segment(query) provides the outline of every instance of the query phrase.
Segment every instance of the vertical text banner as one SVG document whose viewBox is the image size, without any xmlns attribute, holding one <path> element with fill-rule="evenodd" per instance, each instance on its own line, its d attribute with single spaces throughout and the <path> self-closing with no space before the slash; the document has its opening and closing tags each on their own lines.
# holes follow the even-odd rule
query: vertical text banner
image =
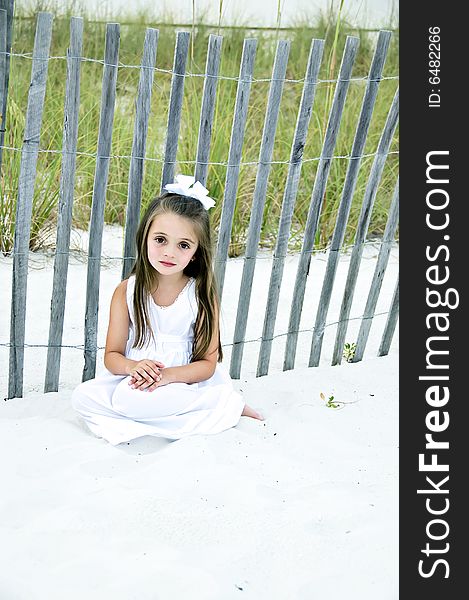
<svg viewBox="0 0 469 600">
<path fill-rule="evenodd" d="M 467 469 L 464 465 L 468 453 L 464 428 L 467 421 L 467 382 L 463 380 L 467 367 L 467 309 L 466 292 L 469 221 L 466 216 L 468 188 L 464 181 L 469 171 L 467 135 L 467 56 L 465 44 L 469 34 L 455 5 L 430 0 L 422 4 L 402 3 L 400 16 L 402 92 L 401 129 L 401 228 L 400 235 L 402 274 L 400 313 L 401 351 L 400 400 L 400 598 L 460 598 L 455 589 L 467 589 L 467 568 L 463 564 L 466 552 L 464 538 L 466 501 L 462 489 Z"/>
</svg>

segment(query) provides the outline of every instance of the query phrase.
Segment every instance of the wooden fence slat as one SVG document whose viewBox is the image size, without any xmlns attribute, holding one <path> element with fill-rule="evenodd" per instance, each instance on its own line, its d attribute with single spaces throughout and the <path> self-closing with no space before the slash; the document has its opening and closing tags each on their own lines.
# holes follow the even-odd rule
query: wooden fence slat
<svg viewBox="0 0 469 600">
<path fill-rule="evenodd" d="M 120 25 L 115 23 L 109 23 L 106 27 L 105 54 L 103 76 L 97 157 L 94 181 L 90 227 L 88 259 L 86 304 L 85 315 L 85 339 L 83 381 L 93 378 L 95 374 L 96 362 L 100 271 L 105 199 L 108 178 L 113 126 L 119 51 L 120 37 Z"/>
<path fill-rule="evenodd" d="M 390 346 L 397 322 L 399 311 L 399 277 L 398 275 L 390 309 L 380 345 L 378 353 L 379 356 L 383 356 L 388 354 Z"/>
<path fill-rule="evenodd" d="M 165 155 L 162 176 L 161 191 L 168 184 L 174 182 L 175 174 L 175 165 L 177 153 L 184 90 L 185 74 L 189 45 L 190 33 L 181 30 L 177 35 L 174 58 L 173 71 L 171 86 L 165 150 Z"/>
<path fill-rule="evenodd" d="M 0 9 L 5 12 L 2 28 L 4 28 L 0 34 L 0 52 L 6 52 L 0 58 L 0 171 L 2 166 L 3 149 L 6 125 L 7 99 L 8 97 L 10 70 L 10 56 L 12 41 L 12 35 L 14 8 L 14 0 L 0 0 Z"/>
<path fill-rule="evenodd" d="M 340 250 L 344 237 L 362 157 L 378 91 L 379 84 L 392 33 L 388 31 L 380 31 L 363 100 L 345 180 L 328 258 L 313 333 L 309 362 L 309 366 L 318 366 L 320 359 L 325 326 L 337 268 L 340 256 Z"/>
<path fill-rule="evenodd" d="M 34 189 L 45 95 L 53 16 L 49 13 L 39 12 L 37 18 L 37 22 L 33 54 L 31 78 L 25 122 L 24 139 L 21 156 L 15 226 L 12 283 L 9 374 L 8 398 L 21 397 L 23 392 L 23 377 L 28 261 L 29 243 Z"/>
<path fill-rule="evenodd" d="M 215 275 L 218 287 L 219 297 L 222 297 L 227 259 L 237 193 L 241 158 L 247 118 L 250 93 L 257 43 L 257 39 L 244 39 L 241 63 L 231 135 L 228 163 L 225 182 L 222 210 L 219 228 L 215 264 Z"/>
<path fill-rule="evenodd" d="M 83 18 L 72 17 L 70 23 L 70 46 L 67 52 L 67 73 L 63 128 L 62 159 L 58 212 L 56 247 L 50 317 L 49 336 L 44 392 L 57 391 L 58 387 L 61 357 L 61 348 L 63 329 L 67 282 L 72 214 L 74 195 L 80 95 L 80 73 L 83 37 Z"/>
<path fill-rule="evenodd" d="M 198 136 L 198 144 L 195 171 L 194 175 L 196 180 L 205 185 L 207 177 L 209 156 L 210 152 L 211 138 L 218 80 L 218 75 L 221 57 L 222 36 L 210 34 L 209 40 L 204 83 L 202 104 Z"/>
<path fill-rule="evenodd" d="M 303 154 L 315 96 L 317 79 L 324 48 L 324 40 L 312 39 L 305 79 L 291 151 L 287 180 L 283 198 L 282 207 L 276 244 L 274 252 L 262 337 L 257 369 L 257 377 L 266 375 L 269 367 L 273 337 L 285 259 L 288 247 L 288 241 L 301 172 Z"/>
<path fill-rule="evenodd" d="M 304 235 L 303 243 L 297 270 L 290 315 L 284 360 L 283 370 L 290 370 L 294 366 L 297 344 L 299 327 L 311 257 L 320 213 L 340 124 L 341 118 L 350 81 L 351 74 L 359 43 L 359 38 L 347 36 L 339 76 L 336 87 L 320 159 L 313 188 Z"/>
<path fill-rule="evenodd" d="M 371 216 L 372 209 L 394 132 L 398 123 L 399 101 L 399 90 L 397 90 L 393 99 L 379 143 L 376 155 L 373 163 L 365 192 L 355 236 L 354 242 L 339 318 L 333 354 L 332 365 L 341 363 L 349 316 L 363 251 L 363 247 Z"/>
<path fill-rule="evenodd" d="M 230 368 L 230 373 L 233 378 L 239 378 L 244 347 L 244 337 L 246 329 L 257 251 L 262 223 L 268 180 L 270 171 L 276 130 L 290 47 L 290 41 L 282 40 L 278 41 L 269 94 L 260 152 L 250 220 L 249 224 L 237 312 Z"/>
<path fill-rule="evenodd" d="M 6 100 L 5 87 L 7 72 L 6 74 L 7 52 L 7 13 L 5 9 L 0 9 L 0 132 L 4 135 L 4 126 L 5 116 L 4 104 L 6 107 Z M 0 143 L 0 161 L 1 159 L 1 153 L 3 149 L 1 147 L 4 143 Z"/>
<path fill-rule="evenodd" d="M 364 313 L 357 340 L 355 351 L 352 362 L 357 362 L 362 360 L 378 299 L 392 246 L 394 242 L 394 237 L 397 227 L 399 215 L 399 179 L 398 177 L 389 212 L 388 218 L 379 253 Z"/>
<path fill-rule="evenodd" d="M 128 278 L 136 257 L 135 238 L 140 216 L 143 176 L 151 101 L 159 31 L 155 29 L 147 28 L 145 37 L 136 105 L 136 110 L 129 176 L 125 229 L 124 252 L 122 271 L 122 279 Z"/>
</svg>

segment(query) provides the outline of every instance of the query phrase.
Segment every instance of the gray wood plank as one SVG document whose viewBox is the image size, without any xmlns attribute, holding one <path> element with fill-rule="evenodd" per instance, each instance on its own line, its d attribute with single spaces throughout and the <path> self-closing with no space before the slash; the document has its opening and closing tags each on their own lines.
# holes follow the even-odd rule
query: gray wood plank
<svg viewBox="0 0 469 600">
<path fill-rule="evenodd" d="M 362 255 L 363 247 L 371 216 L 372 209 L 393 135 L 397 125 L 399 108 L 399 90 L 397 90 L 390 108 L 387 118 L 378 146 L 377 152 L 373 163 L 365 192 L 357 227 L 342 303 L 340 311 L 332 362 L 333 365 L 341 363 L 349 316 L 351 308 Z"/>
<path fill-rule="evenodd" d="M 237 312 L 230 368 L 230 373 L 233 378 L 239 378 L 244 347 L 244 337 L 246 329 L 256 259 L 266 195 L 268 181 L 271 165 L 275 136 L 289 53 L 290 41 L 280 40 L 277 45 L 276 53 L 266 112 L 257 173 L 250 219 L 247 237 L 246 249 Z"/>
<path fill-rule="evenodd" d="M 378 90 L 379 83 L 390 41 L 391 31 L 380 31 L 374 55 L 370 69 L 369 76 L 356 129 L 350 160 L 348 166 L 330 249 L 314 327 L 309 362 L 309 366 L 318 366 L 320 358 L 326 321 L 331 299 L 334 281 L 340 256 L 340 251 L 343 241 L 359 171 Z"/>
<path fill-rule="evenodd" d="M 221 57 L 222 36 L 210 34 L 209 41 L 204 83 L 202 103 L 199 128 L 197 153 L 195 171 L 194 175 L 196 180 L 205 185 L 207 177 L 214 113 L 218 80 L 218 75 Z"/>
<path fill-rule="evenodd" d="M 383 356 L 389 353 L 390 346 L 397 322 L 399 311 L 399 276 L 396 282 L 396 284 L 390 309 L 380 345 L 378 353 L 379 356 Z"/>
<path fill-rule="evenodd" d="M 5 82 L 6 78 L 7 48 L 7 13 L 5 9 L 0 9 L 0 131 L 4 134 L 4 123 L 5 115 L 4 104 L 6 107 Z M 2 152 L 2 148 L 0 146 L 0 153 Z M 1 160 L 1 153 L 0 158 Z"/>
<path fill-rule="evenodd" d="M 394 238 L 398 223 L 399 213 L 399 178 L 398 178 L 390 207 L 387 221 L 369 292 L 356 344 L 356 348 L 352 362 L 358 362 L 362 360 L 369 334 L 383 280 L 387 266 L 391 249 L 394 242 Z"/>
<path fill-rule="evenodd" d="M 31 222 L 34 189 L 46 86 L 53 15 L 42 12 L 37 14 L 37 22 L 33 54 L 32 68 L 25 122 L 24 138 L 21 156 L 15 226 L 12 284 L 9 372 L 8 398 L 21 397 L 23 392 L 23 375 L 28 265 L 28 258 Z"/>
<path fill-rule="evenodd" d="M 11 52 L 14 8 L 14 0 L 0 0 L 0 9 L 6 11 L 6 21 L 4 24 L 4 33 L 0 34 L 4 41 L 0 41 L 0 51 L 8 53 L 0 57 L 0 146 L 0 170 L 2 163 L 3 149 L 6 124 L 7 100 L 8 96 L 10 72 L 10 57 L 9 53 Z"/>
<path fill-rule="evenodd" d="M 102 235 L 104 220 L 104 210 L 110 158 L 114 115 L 120 36 L 120 24 L 111 23 L 106 26 L 105 52 L 103 76 L 98 144 L 91 213 L 88 257 L 87 286 L 85 317 L 85 339 L 83 381 L 93 378 L 95 374 L 96 363 L 100 273 L 102 241 Z"/>
<path fill-rule="evenodd" d="M 63 126 L 62 159 L 58 209 L 56 248 L 51 305 L 48 348 L 44 392 L 57 391 L 58 387 L 61 358 L 61 349 L 65 308 L 72 212 L 74 196 L 80 95 L 80 73 L 83 37 L 83 18 L 72 17 L 70 23 L 70 45 L 67 51 L 67 72 Z"/>
<path fill-rule="evenodd" d="M 243 49 L 232 128 L 228 161 L 225 183 L 215 262 L 215 275 L 217 282 L 219 295 L 221 300 L 223 291 L 225 272 L 234 213 L 239 179 L 240 165 L 247 118 L 251 84 L 257 45 L 257 39 L 244 39 Z"/>
<path fill-rule="evenodd" d="M 175 176 L 175 167 L 177 152 L 183 101 L 185 76 L 190 36 L 189 32 L 179 31 L 177 35 L 175 50 L 170 96 L 164 161 L 162 177 L 161 191 L 168 184 L 174 182 Z"/>
<path fill-rule="evenodd" d="M 305 230 L 303 243 L 298 265 L 290 314 L 283 369 L 288 370 L 293 369 L 295 360 L 299 327 L 311 257 L 314 246 L 314 241 L 331 164 L 351 75 L 360 39 L 348 35 L 346 42 L 339 74 L 322 149 L 312 193 Z"/>
<path fill-rule="evenodd" d="M 303 151 L 306 140 L 315 94 L 318 75 L 324 47 L 324 40 L 313 39 L 311 44 L 304 84 L 291 151 L 287 180 L 283 198 L 278 234 L 274 253 L 262 337 L 257 369 L 257 377 L 262 376 L 268 373 L 281 284 L 283 276 L 284 264 L 288 248 L 288 241 L 301 172 Z"/>
<path fill-rule="evenodd" d="M 152 90 L 159 32 L 155 29 L 147 28 L 145 37 L 136 105 L 136 113 L 134 127 L 128 187 L 127 209 L 126 214 L 122 279 L 128 278 L 136 257 L 135 239 L 140 217 L 144 164 L 150 112 L 151 106 Z"/>
</svg>

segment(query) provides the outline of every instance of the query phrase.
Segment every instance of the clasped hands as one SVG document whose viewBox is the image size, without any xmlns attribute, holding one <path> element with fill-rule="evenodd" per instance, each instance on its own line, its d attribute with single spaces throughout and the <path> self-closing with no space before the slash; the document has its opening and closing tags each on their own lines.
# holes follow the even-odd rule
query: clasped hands
<svg viewBox="0 0 469 600">
<path fill-rule="evenodd" d="M 144 359 L 135 364 L 128 375 L 130 375 L 129 386 L 133 389 L 150 392 L 160 386 L 165 384 L 163 372 L 160 370 L 164 368 L 164 364 L 158 361 Z"/>
</svg>

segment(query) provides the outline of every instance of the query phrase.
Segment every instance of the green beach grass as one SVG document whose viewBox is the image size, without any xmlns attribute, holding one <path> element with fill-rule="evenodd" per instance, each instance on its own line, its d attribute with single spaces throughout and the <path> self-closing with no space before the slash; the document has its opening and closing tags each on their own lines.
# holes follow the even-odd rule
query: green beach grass
<svg viewBox="0 0 469 600">
<path fill-rule="evenodd" d="M 244 37 L 257 37 L 258 43 L 254 74 L 256 80 L 271 78 L 276 39 L 291 39 L 287 79 L 303 80 L 312 37 L 326 39 L 326 45 L 319 78 L 325 80 L 337 78 L 346 35 L 360 36 L 360 46 L 353 72 L 353 78 L 367 77 L 377 36 L 351 27 L 339 16 L 324 16 L 299 22 L 289 31 L 250 30 L 247 26 L 220 30 L 223 40 L 220 76 L 238 77 Z M 61 153 L 39 153 L 30 246 L 34 250 L 54 243 L 61 167 Z M 157 71 L 155 75 L 146 156 L 155 159 L 146 162 L 143 186 L 143 207 L 159 192 L 160 187 L 171 79 L 171 74 Z M 81 95 L 78 152 L 96 153 L 100 110 L 102 66 L 99 62 L 83 62 L 81 70 Z M 49 60 L 48 80 L 40 144 L 41 149 L 61 151 L 62 145 L 63 111 L 67 61 L 59 58 Z M 112 147 L 113 156 L 131 155 L 135 101 L 139 77 L 139 68 L 120 67 L 118 76 Z M 5 137 L 5 147 L 21 148 L 32 60 L 22 57 L 12 57 Z M 21 152 L 4 149 L 1 179 L 0 215 L 0 250 L 6 254 L 12 249 Z M 210 162 L 226 162 L 228 157 L 237 81 L 221 79 L 218 85 L 210 158 Z M 195 161 L 203 78 L 187 76 L 185 82 L 183 111 L 177 161 Z M 286 81 L 284 87 L 273 155 L 273 161 L 289 161 L 303 83 Z M 242 162 L 258 161 L 270 82 L 254 81 L 252 85 Z M 325 248 L 332 235 L 348 163 L 346 158 L 335 158 L 332 163 L 316 241 L 317 249 Z M 243 253 L 256 177 L 256 165 L 241 166 L 230 251 L 232 257 Z M 273 164 L 269 178 L 261 237 L 261 247 L 274 248 L 288 168 L 288 164 Z M 124 225 L 130 160 L 126 158 L 112 158 L 110 166 L 105 213 L 105 222 Z M 87 230 L 90 214 L 95 164 L 95 157 L 79 155 L 77 162 L 73 226 Z M 303 159 L 319 157 L 335 84 L 319 83 L 317 90 Z M 366 81 L 351 81 L 334 156 L 347 156 L 351 151 Z M 318 160 L 303 163 L 293 221 L 289 249 L 293 251 L 300 249 Z M 398 154 L 389 154 L 371 217 L 369 237 L 380 236 L 384 230 L 398 168 Z M 148 15 L 140 15 L 131 22 L 127 17 L 121 28 L 120 64 L 139 67 L 146 27 L 157 26 Z M 365 150 L 366 154 L 375 152 L 398 82 L 396 78 L 381 81 Z M 191 27 L 192 39 L 187 72 L 204 73 L 209 33 L 218 33 L 217 28 L 198 22 Z M 104 50 L 105 24 L 91 21 L 75 9 L 72 14 L 85 17 L 83 56 L 102 61 Z M 352 243 L 373 157 L 366 157 L 362 161 L 344 242 L 347 246 Z M 35 27 L 34 14 L 17 13 L 14 21 L 13 53 L 32 53 Z M 159 35 L 157 65 L 159 69 L 172 70 L 176 29 L 167 15 L 167 24 L 158 23 Z M 210 165 L 206 184 L 212 197 L 219 200 L 211 214 L 215 227 L 219 224 L 226 171 L 226 166 Z M 51 57 L 64 57 L 69 41 L 69 16 L 56 15 L 53 26 Z M 394 31 L 384 70 L 384 78 L 398 75 L 398 52 L 399 32 Z M 175 172 L 193 173 L 193 164 L 179 164 Z M 397 132 L 390 151 L 398 151 Z"/>
</svg>

